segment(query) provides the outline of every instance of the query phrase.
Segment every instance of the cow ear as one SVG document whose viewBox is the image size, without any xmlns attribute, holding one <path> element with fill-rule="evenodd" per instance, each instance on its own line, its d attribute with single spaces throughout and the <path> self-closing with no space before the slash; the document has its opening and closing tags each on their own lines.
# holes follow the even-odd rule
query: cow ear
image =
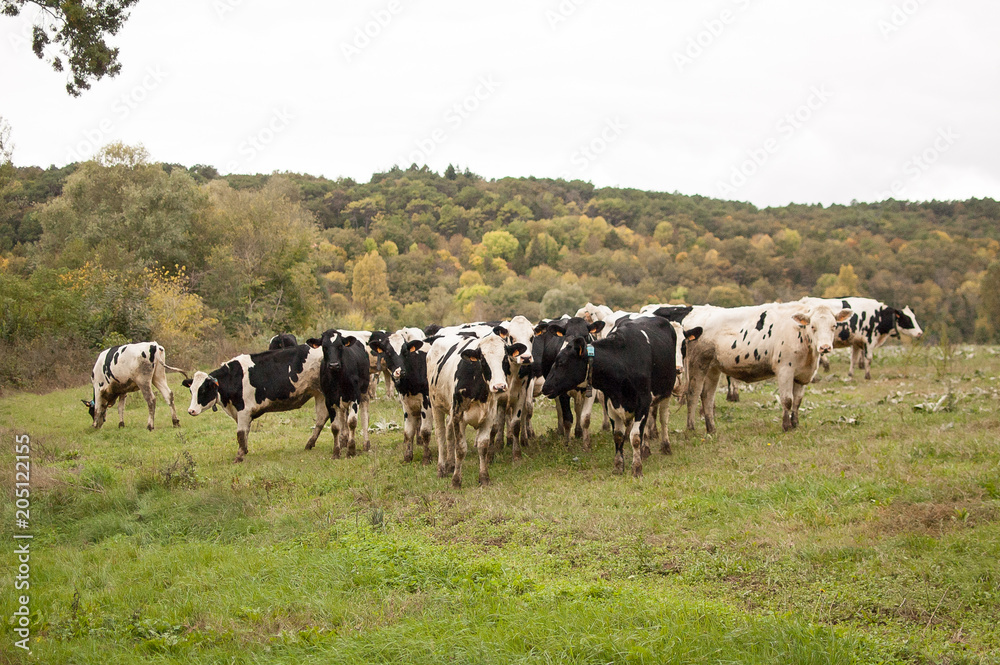
<svg viewBox="0 0 1000 665">
<path fill-rule="evenodd" d="M 605 321 L 595 321 L 588 326 L 588 331 L 592 334 L 596 334 L 603 330 L 606 324 Z"/>
<path fill-rule="evenodd" d="M 542 335 L 549 326 L 549 323 L 545 322 L 541 322 L 534 327 L 533 331 L 535 335 Z"/>
<path fill-rule="evenodd" d="M 558 325 L 550 324 L 549 329 L 555 336 L 560 337 L 564 337 L 566 332 L 564 328 Z"/>
<path fill-rule="evenodd" d="M 493 327 L 493 332 L 499 336 L 503 339 L 507 339 L 509 333 L 507 329 L 502 326 L 497 326 Z"/>
<path fill-rule="evenodd" d="M 462 352 L 461 356 L 466 360 L 470 361 L 475 362 L 480 360 L 482 356 L 480 349 L 467 349 Z"/>
<path fill-rule="evenodd" d="M 208 375 L 207 379 L 217 386 L 219 385 L 218 379 L 212 375 Z"/>
<path fill-rule="evenodd" d="M 305 341 L 307 345 L 314 349 L 320 348 L 322 344 L 321 339 L 311 338 Z"/>
<path fill-rule="evenodd" d="M 696 327 L 691 329 L 684 331 L 684 335 L 687 341 L 694 341 L 698 339 L 702 336 L 703 332 L 703 327 Z"/>
<path fill-rule="evenodd" d="M 84 405 L 88 407 L 88 408 L 93 406 L 93 401 L 91 400 L 81 399 L 81 401 Z"/>
<path fill-rule="evenodd" d="M 182 381 L 182 386 L 187 387 L 185 388 L 190 388 L 193 382 L 193 380 L 189 378 Z"/>
<path fill-rule="evenodd" d="M 507 354 L 514 358 L 516 358 L 527 350 L 527 348 L 524 344 L 520 343 L 515 343 L 517 344 L 507 346 L 506 348 Z"/>
<path fill-rule="evenodd" d="M 836 314 L 835 318 L 838 324 L 848 320 L 853 315 L 853 311 L 850 309 L 843 309 Z M 896 314 L 898 318 L 900 313 L 897 309 Z"/>
<path fill-rule="evenodd" d="M 576 353 L 581 357 L 585 357 L 587 353 L 586 348 L 587 345 L 585 340 L 581 337 L 576 337 L 573 342 Z"/>
<path fill-rule="evenodd" d="M 423 346 L 424 342 L 421 340 L 416 340 L 409 342 L 406 346 L 408 352 L 412 353 L 418 350 Z"/>
<path fill-rule="evenodd" d="M 384 349 L 380 342 L 372 339 L 369 343 L 370 348 L 377 353 L 384 353 Z M 350 345 L 345 342 L 345 347 Z"/>
<path fill-rule="evenodd" d="M 346 337 L 342 337 L 343 344 L 345 347 L 349 347 L 356 342 L 357 342 L 357 338 L 353 336 L 348 336 Z"/>
<path fill-rule="evenodd" d="M 793 319 L 801 326 L 805 326 L 809 324 L 811 320 L 810 315 L 800 312 L 793 315 Z"/>
</svg>

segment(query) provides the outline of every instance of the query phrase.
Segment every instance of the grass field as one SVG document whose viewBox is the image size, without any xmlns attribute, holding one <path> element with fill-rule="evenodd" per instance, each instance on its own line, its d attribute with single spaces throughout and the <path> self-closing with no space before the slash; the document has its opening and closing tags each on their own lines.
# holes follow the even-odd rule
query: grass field
<svg viewBox="0 0 1000 665">
<path fill-rule="evenodd" d="M 32 441 L 31 562 L 32 656 L 14 646 L 16 555 L 9 535 L 0 564 L 4 621 L 0 662 L 75 663 L 1000 663 L 1000 349 L 984 347 L 929 348 L 899 347 L 882 350 L 869 381 L 846 382 L 846 355 L 835 353 L 832 371 L 807 390 L 799 431 L 782 435 L 773 383 L 745 392 L 737 405 L 718 399 L 718 436 L 682 433 L 684 415 L 675 405 L 671 420 L 674 455 L 652 454 L 642 479 L 612 475 L 611 436 L 598 430 L 591 452 L 548 435 L 533 443 L 517 465 L 505 449 L 491 467 L 492 486 L 478 488 L 476 463 L 466 464 L 464 490 L 453 490 L 432 465 L 402 464 L 401 408 L 382 397 L 372 406 L 373 452 L 351 459 L 332 460 L 328 431 L 310 452 L 304 451 L 313 409 L 265 416 L 253 427 L 246 462 L 235 466 L 235 424 L 221 412 L 192 418 L 185 413 L 191 394 L 170 374 L 183 426 L 175 430 L 161 401 L 154 433 L 145 431 L 145 404 L 134 394 L 120 430 L 113 410 L 103 430 L 93 431 L 79 399 L 90 394 L 83 385 L 41 396 L 21 393 L 0 399 L 4 487 L 14 486 L 13 437 L 27 433 Z M 540 435 L 554 426 L 554 409 L 545 403 L 535 411 Z M 3 524 L 15 525 L 12 491 L 3 493 Z"/>
</svg>

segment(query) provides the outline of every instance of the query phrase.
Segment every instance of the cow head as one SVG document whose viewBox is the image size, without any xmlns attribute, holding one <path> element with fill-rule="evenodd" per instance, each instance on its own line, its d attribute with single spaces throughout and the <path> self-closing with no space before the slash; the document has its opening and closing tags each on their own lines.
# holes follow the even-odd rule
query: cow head
<svg viewBox="0 0 1000 665">
<path fill-rule="evenodd" d="M 469 348 L 462 352 L 462 358 L 468 361 L 482 363 L 482 372 L 491 393 L 505 392 L 508 387 L 503 366 L 504 361 L 508 353 L 506 341 L 498 334 L 491 334 L 479 340 L 478 347 Z M 523 345 L 514 345 L 523 353 Z"/>
<path fill-rule="evenodd" d="M 82 398 L 81 401 L 84 405 L 88 407 L 88 411 L 90 416 L 93 421 L 95 417 L 95 400 L 93 399 L 87 400 Z"/>
<path fill-rule="evenodd" d="M 568 341 L 559 352 L 544 382 L 542 393 L 545 397 L 553 398 L 577 388 L 587 381 L 588 353 L 587 349 L 588 340 L 581 336 L 577 336 Z"/>
<path fill-rule="evenodd" d="M 371 351 L 379 355 L 385 360 L 393 379 L 397 380 L 402 377 L 403 369 L 402 360 L 391 344 L 389 335 L 384 331 L 374 331 L 371 336 L 368 345 Z"/>
<path fill-rule="evenodd" d="M 509 347 L 519 346 L 524 347 L 519 351 L 513 354 L 508 348 L 508 354 L 517 364 L 524 365 L 529 365 L 532 361 L 532 341 L 535 334 L 534 330 L 528 319 L 519 315 L 512 318 L 507 324 L 508 336 L 506 340 Z"/>
<path fill-rule="evenodd" d="M 345 336 L 335 329 L 329 329 L 322 334 L 321 338 L 311 338 L 305 343 L 315 349 L 322 349 L 325 368 L 330 371 L 337 372 L 341 371 L 343 367 L 344 350 L 360 343 L 354 336 Z"/>
<path fill-rule="evenodd" d="M 215 411 L 220 398 L 218 379 L 214 376 L 198 370 L 192 378 L 183 380 L 182 385 L 190 389 L 192 398 L 188 411 L 191 416 L 196 416 L 210 407 Z"/>
<path fill-rule="evenodd" d="M 843 309 L 836 313 L 825 305 L 821 305 L 804 312 L 796 312 L 792 317 L 798 325 L 811 333 L 810 337 L 815 345 L 816 350 L 821 354 L 827 354 L 832 350 L 835 335 L 838 324 L 848 320 L 854 313 L 849 309 Z"/>
<path fill-rule="evenodd" d="M 908 305 L 902 310 L 894 310 L 896 328 L 901 334 L 905 334 L 916 339 L 922 338 L 922 330 L 916 320 L 915 315 Z"/>
</svg>

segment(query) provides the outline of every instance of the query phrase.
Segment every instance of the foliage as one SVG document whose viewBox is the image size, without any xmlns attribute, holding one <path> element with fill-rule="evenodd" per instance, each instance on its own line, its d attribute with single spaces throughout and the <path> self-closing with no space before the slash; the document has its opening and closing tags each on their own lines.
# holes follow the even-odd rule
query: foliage
<svg viewBox="0 0 1000 665">
<path fill-rule="evenodd" d="M 77 97 L 94 82 L 106 76 L 115 77 L 122 68 L 118 60 L 119 49 L 110 47 L 106 38 L 117 34 L 128 18 L 128 10 L 139 0 L 104 0 L 97 2 L 82 0 L 0 0 L 0 13 L 17 17 L 27 3 L 42 9 L 32 32 L 32 49 L 38 58 L 49 62 L 55 71 L 60 72 L 68 68 L 67 93 Z"/>
</svg>

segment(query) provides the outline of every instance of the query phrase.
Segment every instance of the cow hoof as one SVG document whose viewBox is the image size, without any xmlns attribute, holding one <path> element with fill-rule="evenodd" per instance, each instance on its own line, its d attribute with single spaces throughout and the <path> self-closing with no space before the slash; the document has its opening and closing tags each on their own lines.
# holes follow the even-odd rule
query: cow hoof
<svg viewBox="0 0 1000 665">
<path fill-rule="evenodd" d="M 124 428 L 125 426 L 123 422 L 120 422 L 118 426 L 120 428 Z"/>
<path fill-rule="evenodd" d="M 241 463 L 244 461 L 243 456 L 239 455 L 233 460 L 234 465 L 236 463 Z"/>
<path fill-rule="evenodd" d="M 452 481 L 452 487 L 455 489 L 461 489 L 462 485 L 462 481 L 461 477 L 457 476 L 453 476 Z"/>
<path fill-rule="evenodd" d="M 315 442 L 308 442 L 305 446 L 305 450 L 310 450 L 314 448 L 315 444 Z"/>
<path fill-rule="evenodd" d="M 614 463 L 613 470 L 613 475 L 622 475 L 624 471 L 623 461 L 616 459 Z"/>
<path fill-rule="evenodd" d="M 734 403 L 739 402 L 739 395 L 737 394 L 738 395 L 727 394 L 727 398 L 726 398 L 728 402 L 732 402 Z"/>
<path fill-rule="evenodd" d="M 447 476 L 448 475 L 446 470 L 445 467 L 439 465 L 438 468 L 438 476 L 439 478 L 443 478 Z"/>
<path fill-rule="evenodd" d="M 643 478 L 642 466 L 640 465 L 634 465 L 632 474 L 634 478 Z"/>
<path fill-rule="evenodd" d="M 349 447 L 346 453 L 346 457 L 349 458 L 353 457 L 357 455 L 357 451 L 355 447 Z"/>
<path fill-rule="evenodd" d="M 413 454 L 412 452 L 408 452 L 404 454 L 404 458 L 403 459 L 404 463 L 409 463 L 413 461 Z"/>
<path fill-rule="evenodd" d="M 490 485 L 491 481 L 488 473 L 484 474 L 479 474 L 479 482 L 480 486 L 485 486 Z"/>
<path fill-rule="evenodd" d="M 180 421 L 178 420 L 173 420 L 172 423 L 173 423 L 173 427 L 180 427 Z"/>
<path fill-rule="evenodd" d="M 366 441 L 364 444 L 363 448 L 364 452 L 370 452 L 371 448 L 371 446 L 370 441 Z"/>
<path fill-rule="evenodd" d="M 640 455 L 641 459 L 645 460 L 651 456 L 651 450 L 649 446 L 645 444 L 643 444 L 640 449 Z"/>
<path fill-rule="evenodd" d="M 340 459 L 341 455 L 341 451 L 340 450 L 335 448 L 333 451 L 332 456 L 333 459 Z"/>
<path fill-rule="evenodd" d="M 608 431 L 611 429 L 609 423 L 602 423 L 602 431 Z"/>
<path fill-rule="evenodd" d="M 423 465 L 429 465 L 431 462 L 431 458 L 429 454 L 425 454 L 427 455 L 424 455 L 421 461 L 422 466 Z"/>
<path fill-rule="evenodd" d="M 154 430 L 154 426 L 152 425 L 147 425 L 147 429 L 148 431 L 152 431 Z M 120 427 L 124 427 L 123 423 Z"/>
<path fill-rule="evenodd" d="M 660 451 L 663 455 L 668 455 L 672 454 L 670 443 L 667 441 L 663 441 L 665 442 L 661 442 Z"/>
<path fill-rule="evenodd" d="M 520 451 L 517 451 L 512 453 L 512 461 L 521 461 L 522 457 Z"/>
</svg>

